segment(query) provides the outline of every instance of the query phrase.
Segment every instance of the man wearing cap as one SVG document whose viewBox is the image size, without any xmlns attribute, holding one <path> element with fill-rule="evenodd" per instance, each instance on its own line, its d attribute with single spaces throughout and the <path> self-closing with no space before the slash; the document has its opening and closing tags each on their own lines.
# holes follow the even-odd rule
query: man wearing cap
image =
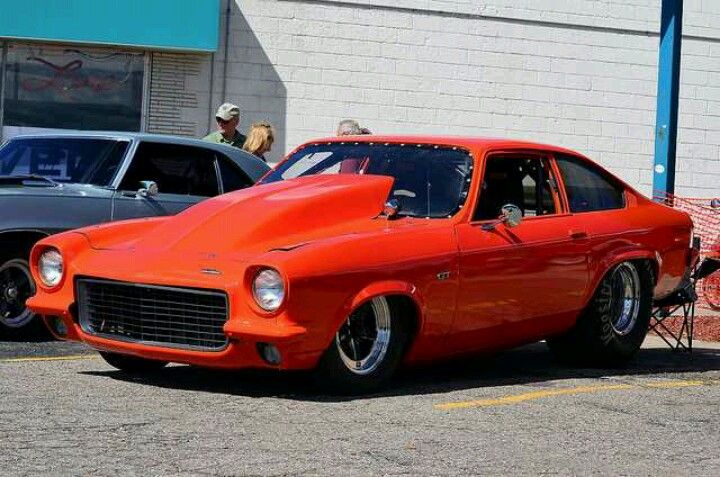
<svg viewBox="0 0 720 477">
<path fill-rule="evenodd" d="M 230 103 L 223 103 L 218 109 L 216 113 L 217 131 L 209 134 L 203 138 L 206 141 L 234 146 L 241 149 L 246 139 L 247 138 L 236 129 L 240 121 L 240 111 L 238 106 Z"/>
</svg>

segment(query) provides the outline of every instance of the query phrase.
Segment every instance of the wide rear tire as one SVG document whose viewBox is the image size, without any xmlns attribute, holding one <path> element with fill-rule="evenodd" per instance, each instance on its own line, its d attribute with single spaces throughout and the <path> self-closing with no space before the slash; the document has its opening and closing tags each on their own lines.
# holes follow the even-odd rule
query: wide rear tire
<svg viewBox="0 0 720 477">
<path fill-rule="evenodd" d="M 647 333 L 651 315 L 652 301 L 654 283 L 652 267 L 648 261 L 627 261 L 614 266 L 601 281 L 591 301 L 579 318 L 575 326 L 565 334 L 547 339 L 547 344 L 555 355 L 563 361 L 578 364 L 605 367 L 619 366 L 627 362 L 637 353 Z"/>
<path fill-rule="evenodd" d="M 133 374 L 139 374 L 155 372 L 165 367 L 168 363 L 164 361 L 159 361 L 146 359 L 109 352 L 100 352 L 101 357 L 110 365 L 122 371 Z"/>
<path fill-rule="evenodd" d="M 402 307 L 394 303 L 387 297 L 376 297 L 355 309 L 341 326 L 320 361 L 315 373 L 316 383 L 329 392 L 343 394 L 362 394 L 376 390 L 387 383 L 399 366 L 409 342 L 411 320 Z"/>
</svg>

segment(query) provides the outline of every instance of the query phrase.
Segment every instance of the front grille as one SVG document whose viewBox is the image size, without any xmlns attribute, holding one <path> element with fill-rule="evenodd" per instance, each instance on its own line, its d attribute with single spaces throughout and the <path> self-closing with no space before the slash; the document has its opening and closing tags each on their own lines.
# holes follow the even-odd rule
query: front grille
<svg viewBox="0 0 720 477">
<path fill-rule="evenodd" d="M 77 279 L 76 286 L 80 325 L 86 333 L 118 340 L 177 348 L 205 350 L 219 350 L 225 348 L 228 342 L 222 328 L 228 318 L 227 296 L 224 292 L 159 286 L 91 279 Z"/>
</svg>

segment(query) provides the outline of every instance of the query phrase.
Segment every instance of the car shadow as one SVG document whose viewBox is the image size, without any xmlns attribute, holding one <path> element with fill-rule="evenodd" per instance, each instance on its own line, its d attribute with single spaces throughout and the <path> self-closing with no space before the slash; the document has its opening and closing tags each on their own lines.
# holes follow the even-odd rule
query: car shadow
<svg viewBox="0 0 720 477">
<path fill-rule="evenodd" d="M 720 349 L 695 348 L 692 354 L 677 352 L 660 348 L 642 349 L 630 364 L 622 368 L 605 369 L 572 367 L 558 363 L 542 342 L 490 356 L 482 356 L 402 370 L 382 392 L 357 396 L 330 395 L 315 386 L 309 372 L 284 372 L 249 370 L 239 371 L 219 371 L 186 366 L 171 366 L 153 374 L 133 375 L 118 371 L 85 371 L 81 374 L 105 377 L 122 381 L 157 387 L 208 392 L 250 397 L 278 397 L 302 401 L 335 402 L 385 397 L 430 394 L 441 394 L 461 390 L 530 384 L 551 386 L 553 381 L 583 378 L 617 378 L 650 375 L 662 375 L 667 378 L 680 373 L 694 373 L 720 370 Z"/>
</svg>

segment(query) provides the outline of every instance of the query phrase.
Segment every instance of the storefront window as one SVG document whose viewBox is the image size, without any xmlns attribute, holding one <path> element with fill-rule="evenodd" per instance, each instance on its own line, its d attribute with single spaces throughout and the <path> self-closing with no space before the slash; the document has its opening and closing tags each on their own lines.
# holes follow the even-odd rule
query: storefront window
<svg viewBox="0 0 720 477">
<path fill-rule="evenodd" d="M 3 126 L 7 127 L 137 131 L 141 129 L 144 64 L 144 53 L 129 52 L 83 47 L 65 47 L 15 44 L 9 43 L 7 52 L 5 70 Z"/>
</svg>

